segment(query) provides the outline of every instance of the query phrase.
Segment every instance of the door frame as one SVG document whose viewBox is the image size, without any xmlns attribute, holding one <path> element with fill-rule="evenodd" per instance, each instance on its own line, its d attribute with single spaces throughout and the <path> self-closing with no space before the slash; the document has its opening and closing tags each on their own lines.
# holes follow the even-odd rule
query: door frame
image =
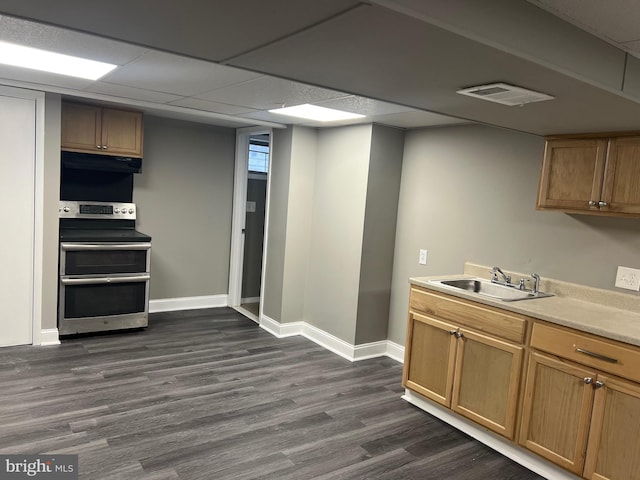
<svg viewBox="0 0 640 480">
<path fill-rule="evenodd" d="M 236 130 L 236 143 L 233 204 L 230 259 L 229 278 L 229 284 L 227 302 L 228 306 L 236 308 L 240 306 L 242 295 L 242 284 L 244 253 L 244 233 L 246 214 L 246 204 L 248 173 L 248 152 L 250 137 L 255 135 L 266 134 L 270 136 L 269 160 L 267 176 L 267 183 L 263 248 L 260 299 L 260 314 L 262 309 L 265 273 L 267 242 L 270 182 L 271 176 L 272 142 L 273 136 L 271 128 L 257 127 L 247 127 Z"/>
<path fill-rule="evenodd" d="M 34 102 L 35 113 L 34 138 L 35 147 L 33 171 L 34 175 L 33 182 L 33 215 L 30 219 L 33 223 L 33 231 L 31 277 L 32 292 L 31 305 L 31 345 L 40 345 L 44 343 L 60 343 L 43 338 L 42 326 L 44 249 L 44 180 L 45 114 L 45 96 L 43 92 L 7 86 L 0 84 L 0 95 L 5 96 L 30 100 Z"/>
</svg>

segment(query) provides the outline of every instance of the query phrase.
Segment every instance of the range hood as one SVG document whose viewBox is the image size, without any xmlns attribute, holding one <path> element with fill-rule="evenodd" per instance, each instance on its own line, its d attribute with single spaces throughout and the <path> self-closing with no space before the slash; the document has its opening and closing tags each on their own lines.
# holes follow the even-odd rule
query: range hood
<svg viewBox="0 0 640 480">
<path fill-rule="evenodd" d="M 63 151 L 61 157 L 61 167 L 68 169 L 102 171 L 109 172 L 132 173 L 139 173 L 141 170 L 142 158 L 137 158 L 113 156 L 94 154 L 70 152 Z"/>
</svg>

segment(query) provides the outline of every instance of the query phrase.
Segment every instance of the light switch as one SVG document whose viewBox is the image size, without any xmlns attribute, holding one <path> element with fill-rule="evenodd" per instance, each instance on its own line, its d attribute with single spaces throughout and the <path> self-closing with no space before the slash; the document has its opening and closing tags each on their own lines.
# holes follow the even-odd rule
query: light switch
<svg viewBox="0 0 640 480">
<path fill-rule="evenodd" d="M 427 263 L 427 259 L 428 251 L 425 249 L 420 249 L 419 254 L 419 264 L 424 265 L 428 264 Z"/>
<path fill-rule="evenodd" d="M 621 266 L 618 266 L 616 278 L 615 283 L 615 287 L 636 291 L 640 291 L 640 270 Z"/>
</svg>

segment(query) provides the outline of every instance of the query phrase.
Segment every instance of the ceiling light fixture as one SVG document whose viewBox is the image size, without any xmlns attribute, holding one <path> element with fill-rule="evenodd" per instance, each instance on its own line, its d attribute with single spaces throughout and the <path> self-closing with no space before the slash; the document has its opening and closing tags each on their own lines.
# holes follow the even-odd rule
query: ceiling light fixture
<svg viewBox="0 0 640 480">
<path fill-rule="evenodd" d="M 0 41 L 0 64 L 8 65 L 31 69 L 70 76 L 92 80 L 97 80 L 117 67 L 117 65 L 61 54 L 33 48 Z"/>
<path fill-rule="evenodd" d="M 342 120 L 356 119 L 365 117 L 364 115 L 347 112 L 309 104 L 300 105 L 269 110 L 270 113 L 274 113 L 323 122 L 328 122 Z"/>
</svg>

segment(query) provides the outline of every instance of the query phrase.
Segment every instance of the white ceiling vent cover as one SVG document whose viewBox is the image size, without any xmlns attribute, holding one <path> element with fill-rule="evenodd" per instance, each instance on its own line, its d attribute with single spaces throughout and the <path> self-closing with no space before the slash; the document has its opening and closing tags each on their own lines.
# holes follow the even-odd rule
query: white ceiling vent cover
<svg viewBox="0 0 640 480">
<path fill-rule="evenodd" d="M 456 93 L 481 99 L 510 106 L 518 106 L 530 103 L 554 99 L 555 97 L 549 95 L 504 83 L 496 83 L 486 85 L 476 86 L 459 90 Z"/>
</svg>

